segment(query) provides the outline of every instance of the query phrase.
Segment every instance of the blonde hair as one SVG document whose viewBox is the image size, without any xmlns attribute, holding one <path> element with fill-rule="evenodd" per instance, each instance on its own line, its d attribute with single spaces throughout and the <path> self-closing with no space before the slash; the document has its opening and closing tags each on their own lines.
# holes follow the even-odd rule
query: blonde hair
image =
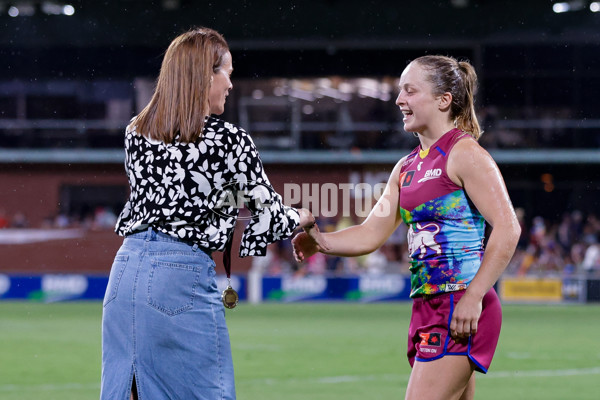
<svg viewBox="0 0 600 400">
<path fill-rule="evenodd" d="M 455 121 L 457 127 L 470 135 L 477 140 L 482 133 L 475 111 L 474 102 L 474 98 L 477 88 L 477 75 L 472 65 L 466 61 L 458 61 L 451 57 L 434 55 L 420 57 L 414 60 L 428 72 L 428 79 L 433 85 L 433 91 L 435 95 L 441 95 L 449 92 L 452 96 L 452 101 L 450 109 L 450 118 Z"/>
<path fill-rule="evenodd" d="M 165 53 L 154 93 L 149 103 L 132 122 L 131 126 L 135 126 L 137 132 L 149 138 L 171 144 L 178 133 L 180 142 L 188 143 L 196 141 L 202 134 L 206 115 L 210 115 L 209 106 L 209 93 L 212 77 L 222 66 L 224 57 L 229 51 L 228 45 L 222 35 L 212 29 L 200 27 L 189 31 L 179 36 L 172 41 Z"/>
</svg>

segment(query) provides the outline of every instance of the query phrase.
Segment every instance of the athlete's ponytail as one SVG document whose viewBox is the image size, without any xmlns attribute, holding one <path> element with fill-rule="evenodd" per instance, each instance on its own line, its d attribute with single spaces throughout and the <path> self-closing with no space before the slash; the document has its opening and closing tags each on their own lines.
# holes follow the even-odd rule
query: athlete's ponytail
<svg viewBox="0 0 600 400">
<path fill-rule="evenodd" d="M 463 61 L 458 63 L 465 89 L 465 94 L 464 103 L 453 102 L 453 107 L 456 103 L 456 108 L 457 114 L 452 117 L 456 118 L 457 127 L 470 134 L 477 140 L 482 134 L 475 111 L 474 102 L 474 98 L 477 88 L 477 77 L 474 69 L 470 63 Z"/>
<path fill-rule="evenodd" d="M 470 135 L 477 140 L 480 136 L 482 132 L 476 116 L 474 104 L 474 98 L 477 88 L 477 77 L 474 69 L 470 63 L 465 61 L 458 61 L 452 57 L 440 56 L 423 56 L 413 61 L 422 66 L 429 74 L 429 79 L 433 86 L 434 94 L 441 95 L 444 93 L 449 93 L 453 96 L 450 111 L 450 118 L 455 121 L 456 126 Z"/>
</svg>

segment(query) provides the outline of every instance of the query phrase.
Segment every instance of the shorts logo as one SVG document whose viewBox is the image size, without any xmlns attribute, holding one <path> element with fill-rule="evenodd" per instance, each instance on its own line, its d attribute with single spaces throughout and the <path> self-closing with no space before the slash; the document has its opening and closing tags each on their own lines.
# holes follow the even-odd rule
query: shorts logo
<svg viewBox="0 0 600 400">
<path fill-rule="evenodd" d="M 452 292 L 462 290 L 466 290 L 467 286 L 466 284 L 453 284 L 447 283 L 445 287 L 445 292 Z"/>
<path fill-rule="evenodd" d="M 434 346 L 438 347 L 441 346 L 441 334 L 439 333 L 421 333 L 418 335 L 422 338 L 420 345 L 423 346 Z"/>
<path fill-rule="evenodd" d="M 400 174 L 400 186 L 403 187 L 407 187 L 411 185 L 415 172 L 416 171 L 412 170 Z"/>
<path fill-rule="evenodd" d="M 430 169 L 425 172 L 425 176 L 417 181 L 420 183 L 433 179 L 435 179 L 441 177 L 442 173 L 442 171 L 439 167 L 434 169 Z"/>
</svg>

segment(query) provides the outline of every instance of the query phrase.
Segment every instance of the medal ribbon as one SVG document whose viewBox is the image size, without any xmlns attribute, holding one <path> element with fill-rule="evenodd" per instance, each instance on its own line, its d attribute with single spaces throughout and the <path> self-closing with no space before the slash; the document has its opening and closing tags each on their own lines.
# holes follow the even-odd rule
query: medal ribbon
<svg viewBox="0 0 600 400">
<path fill-rule="evenodd" d="M 234 228 L 226 243 L 225 248 L 223 254 L 223 262 L 225 270 L 228 280 L 230 280 L 231 270 L 231 255 L 232 241 L 235 228 Z"/>
<path fill-rule="evenodd" d="M 235 308 L 238 303 L 239 297 L 237 293 L 231 286 L 230 278 L 231 274 L 231 254 L 232 240 L 234 231 L 233 230 L 227 241 L 225 247 L 223 254 L 223 262 L 225 269 L 228 281 L 228 286 L 223 292 L 221 296 L 222 301 L 224 306 L 229 309 Z"/>
</svg>

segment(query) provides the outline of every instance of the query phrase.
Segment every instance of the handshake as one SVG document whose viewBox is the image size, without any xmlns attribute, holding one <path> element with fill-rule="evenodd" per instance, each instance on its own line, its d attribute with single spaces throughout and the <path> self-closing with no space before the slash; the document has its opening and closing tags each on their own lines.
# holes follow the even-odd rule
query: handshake
<svg viewBox="0 0 600 400">
<path fill-rule="evenodd" d="M 301 262 L 318 252 L 328 252 L 331 248 L 325 237 L 320 231 L 311 213 L 305 209 L 299 209 L 301 220 L 300 226 L 303 226 L 303 232 L 298 233 L 292 240 L 294 257 L 295 257 L 296 261 Z M 313 222 L 303 223 L 307 218 L 307 217 L 312 219 Z M 306 214 L 307 212 L 310 217 L 308 217 Z"/>
</svg>

